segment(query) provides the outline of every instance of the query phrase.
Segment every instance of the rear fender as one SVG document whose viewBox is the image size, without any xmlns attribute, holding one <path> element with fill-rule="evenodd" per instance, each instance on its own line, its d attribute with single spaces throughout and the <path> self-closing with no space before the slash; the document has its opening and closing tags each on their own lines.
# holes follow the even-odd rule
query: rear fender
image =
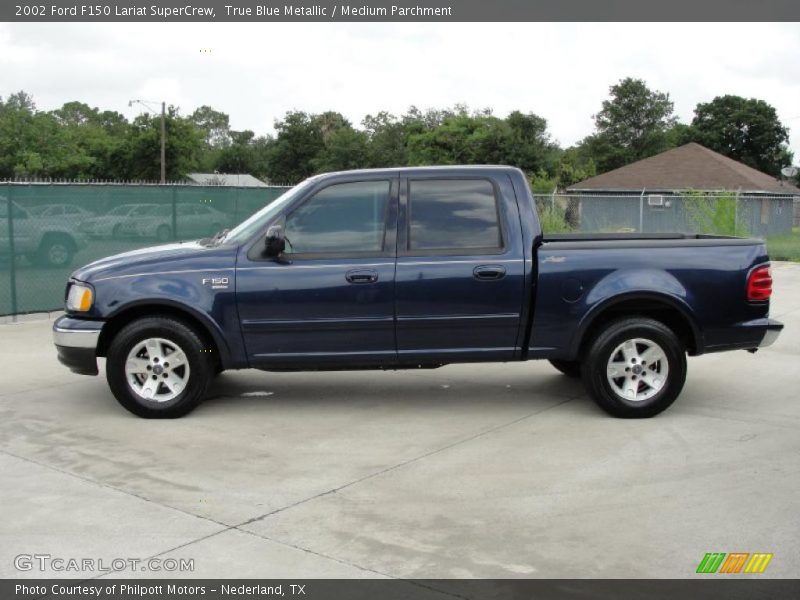
<svg viewBox="0 0 800 600">
<path fill-rule="evenodd" d="M 585 296 L 584 303 L 586 310 L 578 325 L 570 346 L 570 355 L 577 356 L 586 335 L 597 318 L 606 311 L 623 302 L 639 300 L 660 303 L 678 311 L 689 324 L 698 354 L 702 351 L 702 334 L 695 315 L 691 307 L 692 298 L 689 292 L 678 279 L 668 272 L 660 269 L 622 269 L 610 273 L 598 281 Z"/>
</svg>

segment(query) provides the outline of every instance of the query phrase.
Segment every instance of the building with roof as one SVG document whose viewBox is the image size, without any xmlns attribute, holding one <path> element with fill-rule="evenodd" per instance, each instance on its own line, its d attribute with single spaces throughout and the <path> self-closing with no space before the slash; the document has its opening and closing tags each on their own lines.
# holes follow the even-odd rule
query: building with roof
<svg viewBox="0 0 800 600">
<path fill-rule="evenodd" d="M 192 185 L 213 186 L 244 187 L 269 187 L 268 185 L 250 174 L 232 174 L 210 173 L 189 173 L 187 176 L 187 182 Z"/>
<path fill-rule="evenodd" d="M 691 214 L 688 197 L 695 203 L 699 197 L 708 202 L 708 218 L 713 219 L 713 211 L 729 207 L 735 211 L 735 223 L 750 234 L 761 236 L 791 233 L 793 217 L 793 200 L 800 196 L 800 189 L 791 184 L 759 171 L 696 143 L 690 143 L 571 185 L 567 191 L 571 197 L 579 197 L 580 224 L 582 230 L 638 230 L 652 232 L 697 230 L 697 218 Z M 712 204 L 715 199 L 726 199 L 727 204 Z"/>
</svg>

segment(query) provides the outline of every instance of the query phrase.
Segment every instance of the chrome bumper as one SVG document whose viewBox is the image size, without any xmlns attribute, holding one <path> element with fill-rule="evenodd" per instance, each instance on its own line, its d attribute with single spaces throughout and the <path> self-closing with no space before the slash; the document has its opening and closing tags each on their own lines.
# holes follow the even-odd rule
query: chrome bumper
<svg viewBox="0 0 800 600">
<path fill-rule="evenodd" d="M 56 346 L 76 348 L 87 348 L 96 349 L 99 340 L 100 330 L 85 330 L 69 329 L 58 327 L 56 322 L 53 328 L 53 340 Z"/>
<path fill-rule="evenodd" d="M 89 321 L 63 316 L 56 320 L 53 326 L 53 339 L 58 355 L 58 360 L 76 374 L 98 375 L 96 350 L 98 345 L 99 337 L 104 323 L 99 321 Z"/>
<path fill-rule="evenodd" d="M 759 344 L 759 348 L 767 347 L 773 344 L 776 340 L 785 326 L 781 323 L 772 319 L 768 319 L 768 320 L 764 336 Z"/>
</svg>

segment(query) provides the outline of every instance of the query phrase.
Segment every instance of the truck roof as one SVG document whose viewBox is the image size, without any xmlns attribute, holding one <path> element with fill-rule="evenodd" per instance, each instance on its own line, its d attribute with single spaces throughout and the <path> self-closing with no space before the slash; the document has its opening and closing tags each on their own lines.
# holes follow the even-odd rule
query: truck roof
<svg viewBox="0 0 800 600">
<path fill-rule="evenodd" d="M 355 174 L 374 175 L 386 174 L 387 175 L 403 175 L 429 173 L 441 173 L 450 175 L 462 173 L 465 174 L 474 174 L 477 172 L 515 172 L 521 174 L 523 173 L 516 167 L 505 165 L 443 165 L 441 166 L 415 166 L 384 168 L 364 169 L 330 172 L 317 175 L 312 178 L 325 178 L 345 175 L 350 176 Z"/>
</svg>

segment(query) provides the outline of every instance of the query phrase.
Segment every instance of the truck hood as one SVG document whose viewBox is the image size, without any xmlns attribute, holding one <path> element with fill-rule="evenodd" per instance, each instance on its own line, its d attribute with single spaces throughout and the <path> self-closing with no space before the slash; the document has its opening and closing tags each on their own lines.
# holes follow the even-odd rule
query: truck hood
<svg viewBox="0 0 800 600">
<path fill-rule="evenodd" d="M 192 241 L 143 248 L 107 257 L 93 262 L 78 269 L 72 274 L 72 278 L 82 281 L 91 282 L 103 279 L 124 276 L 145 275 L 175 271 L 212 271 L 216 269 L 231 268 L 235 265 L 237 246 L 211 246 Z"/>
</svg>

